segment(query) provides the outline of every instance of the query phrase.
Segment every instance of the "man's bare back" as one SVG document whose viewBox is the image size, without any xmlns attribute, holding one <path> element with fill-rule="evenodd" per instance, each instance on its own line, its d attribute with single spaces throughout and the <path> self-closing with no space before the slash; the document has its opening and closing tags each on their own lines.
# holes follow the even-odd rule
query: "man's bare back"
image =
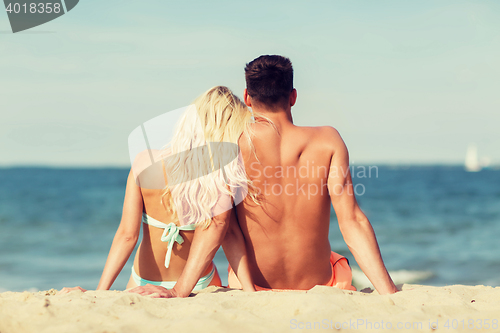
<svg viewBox="0 0 500 333">
<path fill-rule="evenodd" d="M 244 236 L 253 279 L 257 286 L 276 289 L 308 289 L 319 284 L 330 284 L 334 277 L 330 255 L 332 254 L 328 236 L 330 220 L 330 202 L 334 207 L 343 237 L 361 268 L 380 293 L 391 293 L 397 290 L 384 265 L 371 224 L 357 204 L 350 175 L 348 151 L 338 132 L 333 127 L 298 127 L 293 124 L 291 109 L 297 98 L 297 92 L 293 87 L 293 70 L 289 59 L 279 56 L 262 56 L 247 64 L 245 71 L 247 87 L 244 92 L 245 103 L 253 110 L 256 120 L 253 125 L 251 143 L 243 137 L 239 143 L 245 163 L 247 174 L 260 193 L 261 205 L 256 204 L 247 197 L 237 208 L 239 224 Z M 349 288 L 351 278 L 349 273 L 348 284 Z"/>
<path fill-rule="evenodd" d="M 255 283 L 262 287 L 284 289 L 309 289 L 318 284 L 325 284 L 330 280 L 332 273 L 330 261 L 331 246 L 328 239 L 330 220 L 330 198 L 328 190 L 328 177 L 332 158 L 339 140 L 334 137 L 340 138 L 332 127 L 298 127 L 287 121 L 281 122 L 279 116 L 272 120 L 276 127 L 270 125 L 265 122 L 253 125 L 254 137 L 252 141 L 255 151 L 242 139 L 240 143 L 247 173 L 261 195 L 261 205 L 256 205 L 249 198 L 237 207 L 240 226 L 245 237 L 252 272 Z"/>
</svg>

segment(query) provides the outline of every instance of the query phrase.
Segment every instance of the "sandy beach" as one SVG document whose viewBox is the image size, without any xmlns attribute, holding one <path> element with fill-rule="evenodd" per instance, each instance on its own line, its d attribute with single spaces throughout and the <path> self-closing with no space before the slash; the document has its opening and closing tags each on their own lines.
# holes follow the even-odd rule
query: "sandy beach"
<svg viewBox="0 0 500 333">
<path fill-rule="evenodd" d="M 383 331 L 397 331 L 416 332 L 437 330 L 441 332 L 452 331 L 474 331 L 482 328 L 488 331 L 497 331 L 499 327 L 498 318 L 500 311 L 500 287 L 454 285 L 445 287 L 437 287 L 406 284 L 398 287 L 403 290 L 393 295 L 380 295 L 370 290 L 351 292 L 329 287 L 318 286 L 308 291 L 286 292 L 266 292 L 246 293 L 238 290 L 210 287 L 184 299 L 159 299 L 127 293 L 122 291 L 91 291 L 84 293 L 77 291 L 58 296 L 56 290 L 33 292 L 5 292 L 0 294 L 0 333 L 49 332 L 148 332 L 154 331 L 169 332 L 282 332 L 302 330 Z"/>
</svg>

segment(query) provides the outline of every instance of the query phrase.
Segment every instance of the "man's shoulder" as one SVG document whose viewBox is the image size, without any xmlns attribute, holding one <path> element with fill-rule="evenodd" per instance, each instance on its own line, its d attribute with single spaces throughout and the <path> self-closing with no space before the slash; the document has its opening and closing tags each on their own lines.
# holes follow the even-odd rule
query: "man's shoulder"
<svg viewBox="0 0 500 333">
<path fill-rule="evenodd" d="M 331 153 L 332 155 L 340 151 L 346 150 L 345 144 L 340 134 L 337 129 L 331 126 L 319 126 L 315 127 L 302 127 L 301 130 L 306 134 L 307 140 L 307 146 L 312 147 L 316 151 L 320 151 L 324 154 Z"/>
<path fill-rule="evenodd" d="M 330 126 L 323 126 L 305 127 L 301 127 L 297 126 L 297 130 L 304 132 L 308 136 L 310 140 L 318 140 L 324 142 L 331 142 L 333 143 L 341 139 L 339 132 L 334 127 Z"/>
<path fill-rule="evenodd" d="M 302 131 L 326 135 L 331 134 L 338 133 L 338 132 L 334 127 L 330 126 L 295 126 L 296 129 Z"/>
</svg>

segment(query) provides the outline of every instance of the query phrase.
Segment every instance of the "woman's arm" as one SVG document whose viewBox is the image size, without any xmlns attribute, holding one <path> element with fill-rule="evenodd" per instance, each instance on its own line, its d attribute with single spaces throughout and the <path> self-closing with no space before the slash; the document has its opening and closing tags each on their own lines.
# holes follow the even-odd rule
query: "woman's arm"
<svg viewBox="0 0 500 333">
<path fill-rule="evenodd" d="M 137 186 L 132 170 L 128 177 L 124 202 L 121 221 L 112 243 L 112 244 L 97 290 L 108 290 L 112 285 L 126 263 L 135 247 L 140 233 L 141 222 L 141 218 L 143 210 L 143 204 L 142 195 L 139 186 Z"/>
<path fill-rule="evenodd" d="M 249 266 L 248 258 L 245 245 L 245 240 L 236 217 L 235 209 L 233 209 L 231 215 L 229 226 L 222 244 L 223 249 L 227 259 L 231 267 L 235 273 L 244 291 L 255 291 L 255 289 Z"/>
</svg>

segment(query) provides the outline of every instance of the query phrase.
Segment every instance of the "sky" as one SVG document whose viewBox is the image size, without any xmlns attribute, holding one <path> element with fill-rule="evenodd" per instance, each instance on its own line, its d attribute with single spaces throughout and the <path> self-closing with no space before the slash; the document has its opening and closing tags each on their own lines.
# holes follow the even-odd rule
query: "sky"
<svg viewBox="0 0 500 333">
<path fill-rule="evenodd" d="M 344 138 L 353 164 L 463 164 L 468 145 L 476 144 L 480 158 L 489 158 L 495 164 L 500 164 L 500 131 L 496 130 L 500 122 L 500 1 L 454 1 L 383 1 L 339 0 L 317 1 L 152 1 L 82 0 L 73 10 L 55 20 L 26 31 L 12 34 L 6 12 L 0 11 L 0 166 L 130 166 L 127 143 L 128 135 L 137 127 L 148 120 L 169 111 L 188 105 L 200 94 L 215 85 L 227 85 L 241 98 L 245 87 L 244 65 L 262 54 L 280 54 L 290 58 L 295 70 L 294 84 L 298 92 L 297 104 L 292 109 L 295 124 L 301 126 L 334 126 Z"/>
</svg>

